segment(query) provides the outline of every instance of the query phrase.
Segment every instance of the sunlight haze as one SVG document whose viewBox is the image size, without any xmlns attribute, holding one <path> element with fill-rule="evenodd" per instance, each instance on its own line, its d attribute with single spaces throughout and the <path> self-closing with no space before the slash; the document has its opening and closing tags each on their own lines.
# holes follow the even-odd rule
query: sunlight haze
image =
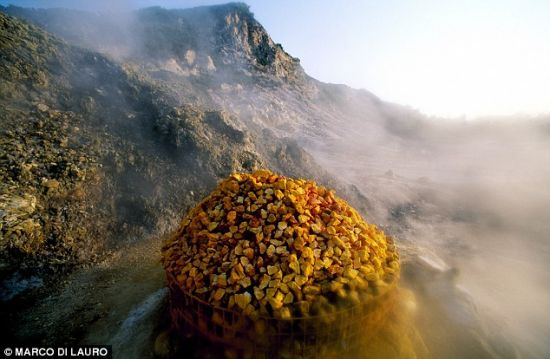
<svg viewBox="0 0 550 359">
<path fill-rule="evenodd" d="M 407 105 L 429 115 L 448 117 L 527 114 L 531 116 L 550 112 L 550 1 L 523 1 L 384 1 L 269 1 L 249 0 L 250 9 L 271 35 L 275 42 L 281 43 L 287 52 L 301 60 L 302 65 L 308 74 L 321 81 L 346 84 L 353 87 L 367 89 L 384 100 Z M 113 2 L 33 1 L 1 0 L 2 5 L 12 4 L 39 7 L 75 7 L 90 10 L 136 8 L 158 5 L 168 8 L 182 8 L 221 3 L 225 1 L 156 1 L 150 0 Z"/>
</svg>

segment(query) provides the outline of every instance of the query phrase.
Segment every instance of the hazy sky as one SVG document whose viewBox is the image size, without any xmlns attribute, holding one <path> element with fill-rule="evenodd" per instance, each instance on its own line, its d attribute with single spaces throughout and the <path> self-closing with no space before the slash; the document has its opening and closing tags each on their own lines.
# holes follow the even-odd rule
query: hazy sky
<svg viewBox="0 0 550 359">
<path fill-rule="evenodd" d="M 248 0 L 249 4 L 257 19 L 264 25 L 275 41 L 281 43 L 290 54 L 300 58 L 303 66 L 310 75 L 322 81 L 348 84 L 353 87 L 364 88 L 389 101 L 409 105 L 425 113 L 446 116 L 508 115 L 518 113 L 535 114 L 544 112 L 550 114 L 550 0 L 536 0 L 444 1 L 440 0 L 410 1 L 385 0 L 373 1 L 286 0 Z M 25 0 L 21 1 L 0 0 L 1 4 L 14 3 L 23 6 L 45 7 L 58 6 L 92 9 L 100 7 L 133 8 L 156 5 L 172 8 L 222 3 L 225 1 L 157 1 L 153 0 L 121 1 L 80 1 L 59 0 L 53 1 Z"/>
</svg>

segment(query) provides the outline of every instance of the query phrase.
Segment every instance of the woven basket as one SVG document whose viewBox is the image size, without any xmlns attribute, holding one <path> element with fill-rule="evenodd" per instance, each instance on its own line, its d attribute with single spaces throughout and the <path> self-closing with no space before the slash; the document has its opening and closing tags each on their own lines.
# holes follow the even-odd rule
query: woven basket
<svg viewBox="0 0 550 359">
<path fill-rule="evenodd" d="M 170 296 L 170 313 L 174 328 L 183 333 L 185 328 L 193 328 L 201 337 L 209 342 L 233 349 L 240 353 L 246 353 L 257 358 L 259 353 L 264 357 L 300 357 L 307 358 L 319 355 L 328 350 L 335 355 L 352 353 L 358 350 L 359 346 L 377 333 L 378 328 L 383 325 L 388 312 L 393 308 L 396 301 L 393 295 L 395 284 L 388 286 L 385 292 L 366 302 L 353 306 L 349 306 L 327 314 L 282 320 L 277 318 L 262 316 L 253 319 L 242 313 L 215 306 L 183 291 L 173 276 L 167 272 Z"/>
</svg>

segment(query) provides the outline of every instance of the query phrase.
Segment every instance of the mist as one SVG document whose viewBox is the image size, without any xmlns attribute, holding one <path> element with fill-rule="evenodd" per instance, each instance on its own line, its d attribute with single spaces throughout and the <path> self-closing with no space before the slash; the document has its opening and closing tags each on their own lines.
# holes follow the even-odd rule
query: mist
<svg viewBox="0 0 550 359">
<path fill-rule="evenodd" d="M 343 135 L 323 146 L 318 145 L 311 148 L 317 160 L 345 180 L 355 184 L 375 203 L 369 215 L 375 223 L 383 224 L 399 238 L 405 263 L 409 255 L 420 254 L 429 258 L 430 263 L 444 271 L 456 270 L 456 286 L 447 288 L 447 292 L 460 289 L 472 300 L 489 330 L 502 336 L 500 342 L 509 341 L 520 348 L 518 352 L 525 357 L 542 357 L 550 351 L 546 338 L 550 335 L 547 313 L 550 308 L 550 290 L 547 285 L 550 279 L 550 251 L 548 214 L 550 210 L 550 170 L 550 147 L 547 118 L 498 118 L 467 121 L 419 118 L 420 114 L 410 111 L 398 115 L 385 112 L 386 119 L 378 127 L 359 115 L 350 119 L 350 131 L 341 131 Z M 451 303 L 446 314 L 461 313 Z M 448 300 L 447 293 L 438 292 L 441 301 Z M 426 283 L 423 289 L 428 289 L 434 284 Z"/>
<path fill-rule="evenodd" d="M 168 10 L 158 7 L 132 11 L 122 6 L 93 12 L 8 9 L 12 15 L 24 17 L 76 46 L 99 52 L 115 64 L 129 68 L 163 91 L 142 93 L 146 106 L 107 96 L 97 107 L 112 109 L 116 116 L 101 112 L 103 122 L 114 121 L 125 139 L 146 143 L 131 148 L 136 153 L 154 152 L 156 162 L 146 182 L 138 172 L 149 166 L 138 167 L 123 159 L 112 159 L 127 164 L 127 173 L 117 174 L 126 194 L 145 193 L 155 198 L 155 206 L 137 216 L 139 197 L 124 208 L 135 221 L 158 219 L 149 227 L 162 229 L 152 235 L 169 233 L 184 208 L 192 206 L 218 179 L 234 171 L 269 166 L 287 175 L 310 176 L 325 185 L 337 184 L 338 194 L 364 209 L 361 214 L 396 238 L 401 253 L 404 274 L 401 285 L 415 292 L 421 311 L 430 312 L 429 302 L 441 306 L 428 323 L 418 324 L 433 355 L 452 355 L 449 336 L 442 339 L 425 328 L 448 321 L 472 334 L 495 357 L 543 357 L 550 353 L 550 320 L 550 237 L 550 117 L 526 118 L 489 118 L 467 121 L 432 118 L 407 107 L 389 103 L 364 90 L 355 90 L 344 85 L 326 84 L 308 77 L 297 61 L 263 33 L 261 26 L 246 16 L 220 16 L 221 9 Z M 177 199 L 183 201 L 162 213 L 169 218 L 159 219 L 152 213 L 169 203 L 178 190 Z M 79 82 L 84 89 L 98 84 L 78 75 L 71 83 Z M 162 96 L 162 106 L 153 110 L 136 110 L 157 104 L 156 96 Z M 155 295 L 151 307 L 161 300 L 162 290 L 153 285 Z M 184 107 L 187 103 L 206 110 L 199 115 Z M 197 177 L 180 186 L 178 179 L 183 174 Z M 108 330 L 101 327 L 102 339 L 108 338 Z M 124 321 L 118 313 L 116 319 L 129 326 L 133 321 Z M 108 329 L 117 330 L 116 324 L 108 323 Z M 155 134 L 143 134 L 154 127 Z M 122 85 L 109 93 L 121 92 Z M 454 353 L 458 358 L 467 351 Z M 139 232 L 142 238 L 152 234 Z M 93 332 L 87 338 L 98 338 Z"/>
</svg>

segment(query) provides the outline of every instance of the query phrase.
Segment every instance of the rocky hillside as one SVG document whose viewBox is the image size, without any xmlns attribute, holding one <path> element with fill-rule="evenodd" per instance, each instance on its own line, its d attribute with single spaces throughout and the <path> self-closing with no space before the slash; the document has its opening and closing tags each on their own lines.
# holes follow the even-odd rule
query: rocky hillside
<svg viewBox="0 0 550 359">
<path fill-rule="evenodd" d="M 281 45 L 275 43 L 244 4 L 232 3 L 223 5 L 180 10 L 168 10 L 156 7 L 118 14 L 98 14 L 56 9 L 28 9 L 9 6 L 2 11 L 32 22 L 76 46 L 92 49 L 139 74 L 145 81 L 163 89 L 165 96 L 178 106 L 191 105 L 205 109 L 222 110 L 235 116 L 242 127 L 258 138 L 278 139 L 284 142 L 289 138 L 320 161 L 332 158 L 332 153 L 344 153 L 337 145 L 345 142 L 370 144 L 373 150 L 382 142 L 402 147 L 400 124 L 414 122 L 420 115 L 401 107 L 385 103 L 366 91 L 358 91 L 342 85 L 323 84 L 307 76 L 296 59 L 285 52 Z"/>
<path fill-rule="evenodd" d="M 29 9 L 12 6 L 3 8 L 3 12 L 28 20 L 74 44 L 108 54 L 120 60 L 131 60 L 159 67 L 166 66 L 165 71 L 197 76 L 217 72 L 228 71 L 238 75 L 240 70 L 256 70 L 290 82 L 297 82 L 304 79 L 305 75 L 297 60 L 285 52 L 280 44 L 275 44 L 262 26 L 256 20 L 246 4 L 232 3 L 225 5 L 178 10 L 168 10 L 158 7 L 148 8 L 129 13 L 101 14 L 58 9 Z"/>
<path fill-rule="evenodd" d="M 276 44 L 244 3 L 231 4 L 180 10 L 168 10 L 156 7 L 120 14 L 97 14 L 55 9 L 28 9 L 11 6 L 2 11 L 17 16 L 40 26 L 70 43 L 100 52 L 121 63 L 131 63 L 139 73 L 156 83 L 162 84 L 181 103 L 192 103 L 213 108 L 222 108 L 237 115 L 243 123 L 257 131 L 269 128 L 279 137 L 292 136 L 308 144 L 337 139 L 359 125 L 392 129 L 398 126 L 397 122 L 411 123 L 410 118 L 419 119 L 419 115 L 402 107 L 385 103 L 366 91 L 353 90 L 345 86 L 325 84 L 308 77 L 297 60 L 285 52 L 280 44 Z M 393 117 L 394 127 L 389 126 L 386 120 Z"/>
<path fill-rule="evenodd" d="M 201 198 L 219 179 L 234 171 L 245 171 L 265 167 L 293 176 L 307 176 L 339 188 L 362 209 L 367 204 L 357 191 L 346 189 L 331 179 L 293 139 L 275 135 L 267 128 L 251 128 L 237 115 L 210 101 L 196 101 L 180 96 L 172 82 L 158 80 L 153 76 L 158 70 L 158 63 L 175 54 L 147 48 L 156 44 L 179 51 L 178 61 L 186 61 L 190 72 L 195 60 L 216 58 L 216 68 L 240 68 L 245 64 L 262 76 L 290 83 L 304 74 L 297 62 L 271 41 L 242 5 L 214 8 L 208 16 L 222 21 L 215 30 L 230 37 L 215 37 L 223 43 L 214 42 L 206 52 L 189 52 L 184 44 L 200 35 L 172 36 L 172 40 L 183 44 L 164 42 L 154 38 L 146 39 L 144 46 L 157 57 L 142 58 L 134 53 L 134 62 L 121 62 L 113 57 L 67 43 L 31 25 L 1 14 L 1 132 L 1 240 L 2 270 L 7 274 L 18 268 L 57 270 L 69 264 L 86 263 L 113 247 L 170 229 L 185 209 Z M 168 17 L 177 16 L 161 9 L 148 9 L 139 13 L 146 21 L 143 26 L 161 26 Z M 182 12 L 186 18 L 200 21 L 206 10 L 198 9 L 198 20 L 193 13 Z M 140 69 L 153 63 L 157 64 L 150 77 Z M 146 32 L 154 36 L 164 36 L 161 30 Z M 192 90 L 191 82 L 183 84 L 188 91 Z M 196 72 L 209 71 L 207 67 Z"/>
</svg>

